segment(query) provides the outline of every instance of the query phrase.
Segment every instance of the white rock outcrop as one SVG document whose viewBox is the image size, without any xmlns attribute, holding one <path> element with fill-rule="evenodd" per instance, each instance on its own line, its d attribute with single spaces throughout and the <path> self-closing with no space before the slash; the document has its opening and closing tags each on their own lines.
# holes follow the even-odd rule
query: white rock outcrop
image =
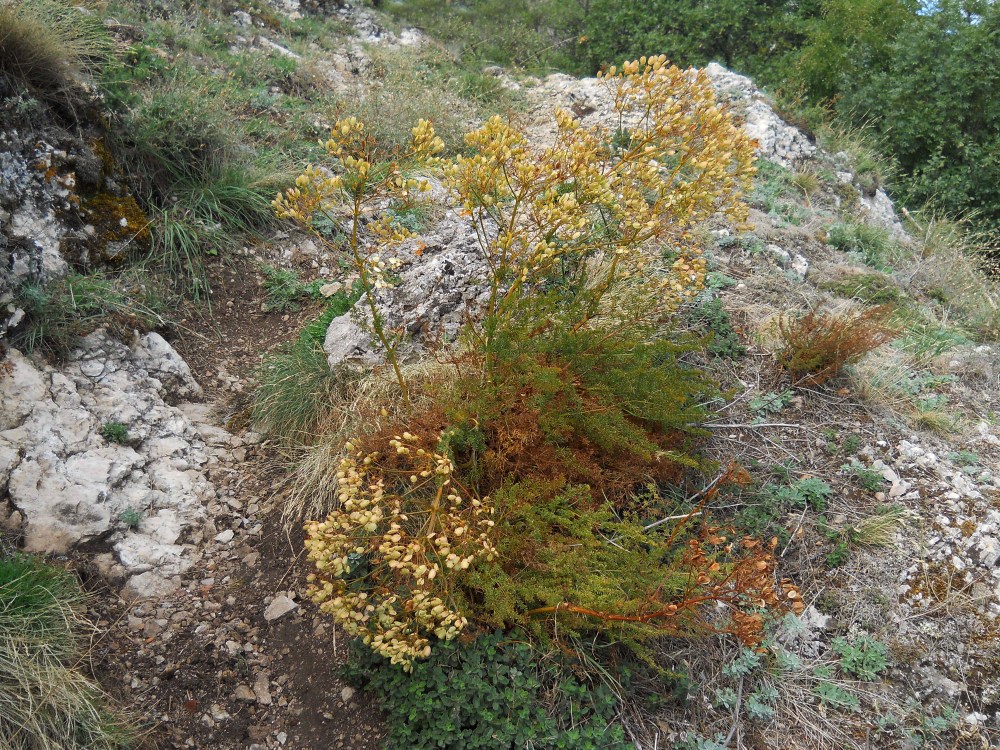
<svg viewBox="0 0 1000 750">
<path fill-rule="evenodd" d="M 10 351 L 6 374 L 0 374 L 0 500 L 5 498 L 22 517 L 25 549 L 42 552 L 64 552 L 75 546 L 100 540 L 109 542 L 127 575 L 151 574 L 133 584 L 135 591 L 162 591 L 165 582 L 189 568 L 207 520 L 205 504 L 216 492 L 202 471 L 210 455 L 199 430 L 182 411 L 170 404 L 202 393 L 184 362 L 163 338 L 153 332 L 137 338 L 130 347 L 99 332 L 82 340 L 62 369 L 36 363 L 15 350 Z M 121 444 L 102 437 L 102 427 L 112 421 L 126 426 L 127 434 Z"/>
<path fill-rule="evenodd" d="M 474 229 L 468 220 L 450 209 L 429 233 L 403 247 L 398 256 L 403 264 L 398 271 L 399 283 L 379 294 L 379 304 L 389 328 L 405 331 L 406 339 L 401 350 L 405 354 L 420 351 L 427 342 L 438 340 L 449 341 L 455 338 L 466 315 L 482 306 L 488 297 L 488 268 L 482 257 Z M 328 328 L 324 344 L 330 365 L 335 366 L 345 361 L 376 361 L 382 357 L 370 335 L 355 317 L 363 314 L 360 305 L 357 311 L 347 313 L 333 320 Z"/>
<path fill-rule="evenodd" d="M 710 63 L 704 70 L 711 80 L 721 100 L 728 102 L 743 120 L 745 131 L 758 142 L 758 155 L 790 170 L 816 154 L 816 147 L 805 133 L 784 121 L 773 109 L 767 99 L 749 78 L 728 70 L 717 63 Z"/>
</svg>

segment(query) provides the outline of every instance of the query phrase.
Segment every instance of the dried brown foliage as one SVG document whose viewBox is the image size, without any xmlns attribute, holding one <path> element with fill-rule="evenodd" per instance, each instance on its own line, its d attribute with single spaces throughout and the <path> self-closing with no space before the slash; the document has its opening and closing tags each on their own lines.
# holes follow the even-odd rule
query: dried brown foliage
<svg viewBox="0 0 1000 750">
<path fill-rule="evenodd" d="M 798 382 L 808 385 L 820 385 L 840 373 L 844 366 L 858 362 L 866 355 L 892 340 L 899 334 L 889 321 L 894 309 L 889 304 L 864 309 L 832 313 L 825 313 L 812 310 L 797 319 L 779 319 L 778 327 L 784 346 L 778 354 L 778 361 Z"/>
</svg>

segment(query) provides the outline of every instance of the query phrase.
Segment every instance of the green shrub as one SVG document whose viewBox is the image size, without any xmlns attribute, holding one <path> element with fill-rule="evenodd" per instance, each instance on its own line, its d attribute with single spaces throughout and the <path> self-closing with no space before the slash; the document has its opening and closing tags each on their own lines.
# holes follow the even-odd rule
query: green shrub
<svg viewBox="0 0 1000 750">
<path fill-rule="evenodd" d="M 587 40 L 584 46 L 593 68 L 643 54 L 663 53 L 680 66 L 702 66 L 711 61 L 717 61 L 729 67 L 753 73 L 771 69 L 798 43 L 800 37 L 799 18 L 810 7 L 788 2 L 765 2 L 761 0 L 726 0 L 722 3 L 702 4 L 671 0 L 652 0 L 642 3 L 624 3 L 611 0 L 593 0 L 585 4 L 584 27 Z"/>
<path fill-rule="evenodd" d="M 79 671 L 88 626 L 83 615 L 84 596 L 76 580 L 68 571 L 47 565 L 34 558 L 0 550 L 0 682 L 3 686 L 3 699 L 0 703 L 0 746 L 7 750 L 36 750 L 40 748 L 58 748 L 62 750 L 113 750 L 130 747 L 134 738 L 129 728 L 109 710 L 107 701 L 98 686 Z"/>
<path fill-rule="evenodd" d="M 420 750 L 502 750 L 525 747 L 576 750 L 624 750 L 631 746 L 620 727 L 612 723 L 618 713 L 616 696 L 604 685 L 583 681 L 570 670 L 560 670 L 554 663 L 546 664 L 531 646 L 515 638 L 498 633 L 481 636 L 467 644 L 458 641 L 438 644 L 429 658 L 415 664 L 410 674 L 364 648 L 352 648 L 347 676 L 375 693 L 387 715 L 387 747 Z"/>
</svg>

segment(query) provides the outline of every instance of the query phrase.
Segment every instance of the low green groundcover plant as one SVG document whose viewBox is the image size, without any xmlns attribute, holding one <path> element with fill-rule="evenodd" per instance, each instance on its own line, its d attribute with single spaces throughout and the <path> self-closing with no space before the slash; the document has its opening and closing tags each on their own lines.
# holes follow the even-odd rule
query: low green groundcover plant
<svg viewBox="0 0 1000 750">
<path fill-rule="evenodd" d="M 530 747 L 540 750 L 625 750 L 630 746 L 620 725 L 612 723 L 618 712 L 617 697 L 607 686 L 584 681 L 556 663 L 545 664 L 531 646 L 515 637 L 498 632 L 481 636 L 466 644 L 459 640 L 437 644 L 428 659 L 416 662 L 410 674 L 357 643 L 344 674 L 357 685 L 364 685 L 379 698 L 386 713 L 389 732 L 385 747 L 415 750 L 501 750 Z"/>
</svg>

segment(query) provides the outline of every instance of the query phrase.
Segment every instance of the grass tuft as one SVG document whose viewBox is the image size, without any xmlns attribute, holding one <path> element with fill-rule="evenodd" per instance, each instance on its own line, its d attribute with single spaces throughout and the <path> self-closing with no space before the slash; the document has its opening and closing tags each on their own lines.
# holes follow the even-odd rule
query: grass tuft
<svg viewBox="0 0 1000 750">
<path fill-rule="evenodd" d="M 17 291 L 17 303 L 26 313 L 26 319 L 11 334 L 11 342 L 15 347 L 29 352 L 37 350 L 58 359 L 66 356 L 79 337 L 86 336 L 101 327 L 107 327 L 125 336 L 135 329 L 149 330 L 166 324 L 165 312 L 169 302 L 159 290 L 152 287 L 141 268 L 136 267 L 118 276 L 96 273 L 85 275 L 72 273 L 61 279 L 51 281 L 44 286 L 28 285 Z"/>
<path fill-rule="evenodd" d="M 67 3 L 50 0 L 22 0 L 0 5 L 0 96 L 13 95 L 25 90 L 36 98 L 58 106 L 65 106 L 71 111 L 79 96 L 77 89 L 81 75 L 94 71 L 111 58 L 113 46 L 98 16 L 89 14 Z"/>
<path fill-rule="evenodd" d="M 129 728 L 109 711 L 106 698 L 97 686 L 77 669 L 85 640 L 81 637 L 87 626 L 81 614 L 84 598 L 80 587 L 70 573 L 25 555 L 15 554 L 0 558 L 0 683 L 3 687 L 0 702 L 0 749 L 5 750 L 109 750 L 130 747 L 133 737 Z"/>
</svg>

